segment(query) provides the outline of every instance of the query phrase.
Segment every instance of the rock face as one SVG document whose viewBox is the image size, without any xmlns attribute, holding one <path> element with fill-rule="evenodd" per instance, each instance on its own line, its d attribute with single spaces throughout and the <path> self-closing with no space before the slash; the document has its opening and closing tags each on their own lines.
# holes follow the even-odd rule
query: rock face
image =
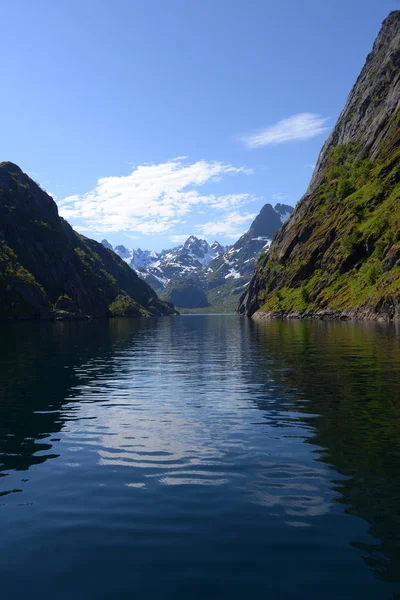
<svg viewBox="0 0 400 600">
<path fill-rule="evenodd" d="M 259 259 L 254 275 L 239 304 L 239 313 L 247 315 L 259 314 L 274 316 L 324 316 L 376 318 L 388 320 L 398 318 L 400 297 L 400 17 L 400 11 L 395 11 L 386 19 L 335 127 L 322 148 L 309 188 L 292 215 L 276 236 L 268 252 Z"/>
<path fill-rule="evenodd" d="M 174 308 L 159 300 L 153 289 L 136 275 L 116 254 L 97 242 L 76 233 L 66 221 L 59 217 L 57 207 L 53 199 L 13 163 L 3 161 L 0 165 L 0 318 L 57 318 L 100 317 L 125 314 L 128 306 L 132 315 L 133 307 L 139 315 L 161 315 L 174 313 Z"/>
<path fill-rule="evenodd" d="M 170 280 L 165 291 L 165 298 L 172 303 L 178 308 L 184 308 L 195 309 L 207 307 L 209 306 L 207 295 L 207 292 L 204 280 L 195 274 L 184 277 L 176 277 Z"/>
</svg>

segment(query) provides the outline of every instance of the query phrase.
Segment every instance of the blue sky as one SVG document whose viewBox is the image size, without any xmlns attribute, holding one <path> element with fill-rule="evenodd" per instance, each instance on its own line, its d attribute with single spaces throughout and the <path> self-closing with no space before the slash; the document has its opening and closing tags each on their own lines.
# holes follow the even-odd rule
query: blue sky
<svg viewBox="0 0 400 600">
<path fill-rule="evenodd" d="M 246 229 L 264 203 L 281 201 L 294 205 L 305 191 L 322 144 L 336 120 L 384 19 L 391 10 L 400 9 L 400 1 L 388 0 L 161 0 L 17 0 L 1 3 L 2 33 L 0 40 L 2 68 L 0 159 L 14 161 L 55 197 L 61 214 L 87 236 L 135 247 L 161 249 L 175 244 L 191 233 L 230 244 Z"/>
</svg>

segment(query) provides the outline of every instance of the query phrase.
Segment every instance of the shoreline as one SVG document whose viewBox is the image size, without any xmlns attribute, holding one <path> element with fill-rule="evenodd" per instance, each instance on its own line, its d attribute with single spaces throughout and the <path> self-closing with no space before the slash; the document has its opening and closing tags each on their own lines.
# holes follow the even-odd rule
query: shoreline
<svg viewBox="0 0 400 600">
<path fill-rule="evenodd" d="M 323 309 L 316 311 L 298 310 L 285 312 L 274 312 L 258 310 L 250 317 L 255 321 L 259 321 L 275 319 L 288 320 L 292 319 L 303 320 L 320 320 L 343 321 L 369 321 L 387 323 L 400 323 L 400 306 L 393 307 L 389 310 L 383 310 L 379 311 L 369 308 L 349 309 L 345 310 Z"/>
</svg>

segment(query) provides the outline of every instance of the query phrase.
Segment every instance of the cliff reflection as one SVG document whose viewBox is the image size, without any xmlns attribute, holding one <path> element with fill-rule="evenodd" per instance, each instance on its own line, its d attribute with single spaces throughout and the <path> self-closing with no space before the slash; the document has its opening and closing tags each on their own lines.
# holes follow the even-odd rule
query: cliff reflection
<svg viewBox="0 0 400 600">
<path fill-rule="evenodd" d="M 100 374 L 104 376 L 113 372 L 113 363 L 108 359 L 117 348 L 128 347 L 132 350 L 137 342 L 157 326 L 156 320 L 150 325 L 149 320 L 104 320 L 88 322 L 24 323 L 2 325 L 2 343 L 0 347 L 0 476 L 11 470 L 28 470 L 31 466 L 59 456 L 52 452 L 52 439 L 62 428 L 67 418 L 61 410 L 69 400 L 75 386 L 84 384 Z M 80 366 L 92 363 L 93 367 L 80 370 Z"/>
<path fill-rule="evenodd" d="M 380 541 L 375 545 L 355 544 L 361 551 L 364 559 L 378 576 L 386 580 L 398 581 L 400 570 L 400 343 L 398 332 L 393 326 L 334 323 L 317 323 L 272 321 L 253 325 L 257 341 L 257 368 L 260 377 L 271 378 L 286 390 L 283 403 L 285 409 L 305 413 L 301 420 L 315 432 L 306 442 L 317 446 L 318 460 L 328 464 L 345 477 L 342 481 L 332 481 L 332 485 L 340 494 L 337 500 L 345 505 L 347 513 L 361 517 L 370 524 L 370 533 Z"/>
</svg>

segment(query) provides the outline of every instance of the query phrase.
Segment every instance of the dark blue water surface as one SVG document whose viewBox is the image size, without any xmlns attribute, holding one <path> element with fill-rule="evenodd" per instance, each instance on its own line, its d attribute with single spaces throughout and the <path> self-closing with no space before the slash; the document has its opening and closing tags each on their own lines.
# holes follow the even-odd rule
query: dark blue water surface
<svg viewBox="0 0 400 600">
<path fill-rule="evenodd" d="M 300 599 L 395 599 L 400 590 L 400 341 L 395 327 L 338 323 L 272 322 L 258 324 L 233 316 L 187 316 L 171 318 L 63 323 L 1 325 L 0 364 L 0 592 L 3 599 L 50 598 L 65 600 L 156 598 L 191 599 L 275 598 Z"/>
</svg>

